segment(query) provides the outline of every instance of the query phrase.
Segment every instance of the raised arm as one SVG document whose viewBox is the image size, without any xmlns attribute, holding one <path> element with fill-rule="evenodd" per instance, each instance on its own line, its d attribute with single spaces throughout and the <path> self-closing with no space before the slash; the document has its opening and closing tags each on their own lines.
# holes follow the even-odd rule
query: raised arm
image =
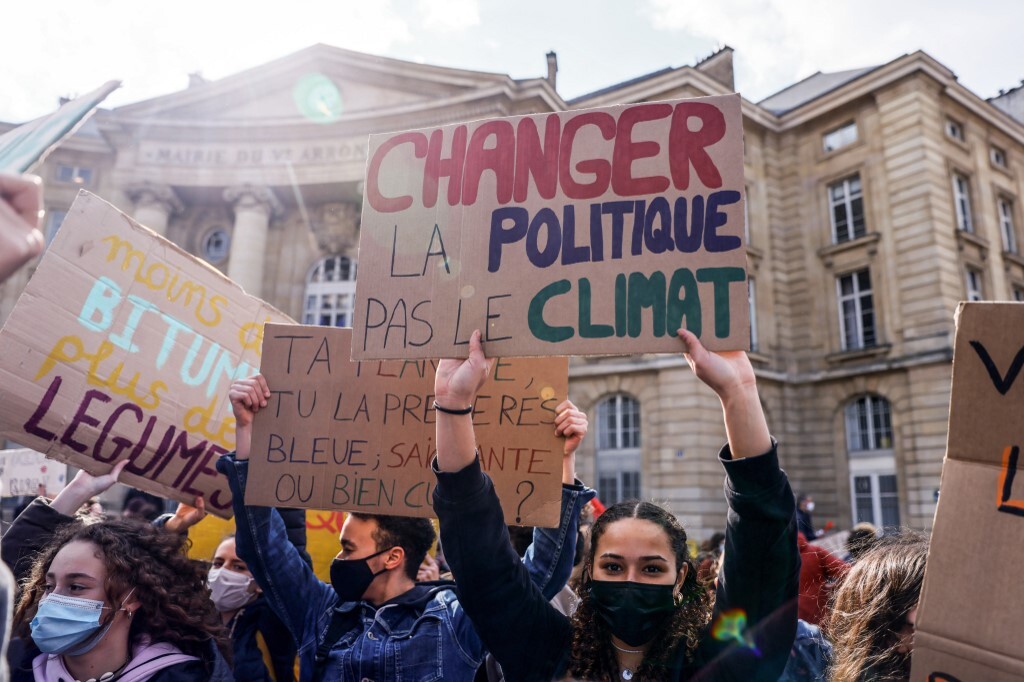
<svg viewBox="0 0 1024 682">
<path fill-rule="evenodd" d="M 772 447 L 772 442 L 758 394 L 754 372 L 746 353 L 742 351 L 714 353 L 705 349 L 696 336 L 682 327 L 678 333 L 686 348 L 684 356 L 697 377 L 717 394 L 722 405 L 726 431 L 732 459 L 736 460 L 767 453 Z"/>
<path fill-rule="evenodd" d="M 562 495 L 559 525 L 555 528 L 534 528 L 533 541 L 526 551 L 523 560 L 535 585 L 540 589 L 544 597 L 550 600 L 560 592 L 571 576 L 576 547 L 580 508 L 595 496 L 595 491 L 585 487 L 575 478 L 575 454 L 588 430 L 589 423 L 586 414 L 578 409 L 570 400 L 566 400 L 556 407 L 555 427 L 557 435 L 563 438 Z"/>
<path fill-rule="evenodd" d="M 108 474 L 94 477 L 83 469 L 50 501 L 43 497 L 37 498 L 15 519 L 0 543 L 0 552 L 4 561 L 12 570 L 18 582 L 26 578 L 39 551 L 46 546 L 60 527 L 75 521 L 75 515 L 85 502 L 113 486 L 128 460 L 116 464 Z"/>
<path fill-rule="evenodd" d="M 266 406 L 270 393 L 265 380 L 260 374 L 233 383 L 229 393 L 236 420 L 237 452 L 222 456 L 217 465 L 218 470 L 226 475 L 232 492 L 236 527 L 236 547 L 238 554 L 246 563 L 272 609 L 288 628 L 301 652 L 316 647 L 318 621 L 338 600 L 333 588 L 321 582 L 288 539 L 286 527 L 277 511 L 271 507 L 251 506 L 244 504 L 253 419 L 260 409 Z"/>
<path fill-rule="evenodd" d="M 476 441 L 471 412 L 453 413 L 472 406 L 480 389 L 489 375 L 491 363 L 484 355 L 479 330 L 471 335 L 469 357 L 464 360 L 440 359 L 435 376 L 435 401 L 438 408 L 436 426 L 437 467 L 440 472 L 452 473 L 460 471 L 476 460 Z"/>
<path fill-rule="evenodd" d="M 795 636 L 800 563 L 796 540 L 795 500 L 771 438 L 757 392 L 755 375 L 745 352 L 712 353 L 705 349 L 694 335 L 682 329 L 678 332 L 687 349 L 685 356 L 697 377 L 715 391 L 722 404 L 728 443 L 719 454 L 726 471 L 726 496 L 729 507 L 722 571 L 719 576 L 713 623 L 720 637 L 709 634 L 701 643 L 700 654 L 708 663 L 709 679 L 776 680 L 783 670 Z"/>
<path fill-rule="evenodd" d="M 509 679 L 551 679 L 563 665 L 569 648 L 571 630 L 567 619 L 550 606 L 511 547 L 501 508 L 490 479 L 482 472 L 476 453 L 476 443 L 471 414 L 449 414 L 440 408 L 437 413 L 437 457 L 435 464 L 438 482 L 434 492 L 434 507 L 439 519 L 443 547 L 459 588 L 460 600 L 481 639 L 502 666 Z M 465 360 L 441 360 L 436 373 L 435 394 L 439 407 L 455 411 L 472 405 L 488 374 L 489 362 L 485 359 L 478 330 L 471 337 L 469 358 Z M 578 503 L 572 507 L 577 516 L 579 511 Z"/>
</svg>

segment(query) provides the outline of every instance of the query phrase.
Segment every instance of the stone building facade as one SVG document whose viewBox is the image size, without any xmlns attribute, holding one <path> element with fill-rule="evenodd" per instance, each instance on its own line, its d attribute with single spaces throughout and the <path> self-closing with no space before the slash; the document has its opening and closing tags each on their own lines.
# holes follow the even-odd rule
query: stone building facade
<svg viewBox="0 0 1024 682">
<path fill-rule="evenodd" d="M 1024 180 L 1024 125 L 1016 98 L 987 102 L 962 86 L 950 69 L 918 51 L 877 67 L 811 76 L 758 103 L 744 100 L 748 264 L 753 353 L 764 406 L 794 488 L 812 493 L 818 502 L 815 518 L 845 527 L 860 519 L 929 528 L 933 516 L 945 443 L 955 306 L 963 299 L 1024 300 L 1024 260 L 1020 250 Z M 53 154 L 40 171 L 46 183 L 47 228 L 51 237 L 80 187 L 102 196 L 302 322 L 347 326 L 358 268 L 357 245 L 367 135 L 489 117 L 732 92 L 732 50 L 727 47 L 695 65 L 666 69 L 566 102 L 557 92 L 555 55 L 549 53 L 546 77 L 527 79 L 405 62 L 319 45 L 213 83 L 195 77 L 187 90 L 99 113 Z M 609 501 L 636 495 L 668 503 L 699 540 L 724 526 L 723 475 L 714 455 L 724 440 L 720 407 L 677 355 L 573 359 L 570 396 L 591 416 L 592 432 L 580 454 L 579 471 Z M 32 270 L 28 268 L 0 289 L 0 317 L 6 318 Z"/>
</svg>

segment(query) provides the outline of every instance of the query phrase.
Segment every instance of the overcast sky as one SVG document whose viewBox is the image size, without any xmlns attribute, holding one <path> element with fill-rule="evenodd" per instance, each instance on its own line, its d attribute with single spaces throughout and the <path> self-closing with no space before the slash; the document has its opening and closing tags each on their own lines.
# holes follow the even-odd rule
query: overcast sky
<svg viewBox="0 0 1024 682">
<path fill-rule="evenodd" d="M 84 93 L 113 78 L 125 83 L 104 105 L 117 106 L 184 89 L 190 71 L 214 80 L 318 43 L 431 64 L 505 73 L 518 78 L 544 76 L 546 51 L 558 52 L 558 90 L 566 99 L 669 66 L 692 64 L 725 43 L 735 49 L 737 90 L 755 102 L 816 71 L 835 71 L 883 63 L 922 48 L 956 73 L 963 84 L 984 98 L 1019 84 L 1024 75 L 1024 2 L 1017 0 L 825 0 L 507 0 L 299 0 L 243 3 L 232 0 L 182 0 L 154 3 L 131 0 L 34 0 L 3 8 L 4 37 L 0 42 L 0 121 L 22 122 L 55 109 L 58 96 Z"/>
</svg>

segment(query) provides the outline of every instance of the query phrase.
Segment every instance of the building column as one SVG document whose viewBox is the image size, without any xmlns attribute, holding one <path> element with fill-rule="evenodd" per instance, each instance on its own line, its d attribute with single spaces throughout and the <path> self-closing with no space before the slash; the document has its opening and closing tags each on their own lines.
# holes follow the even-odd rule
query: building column
<svg viewBox="0 0 1024 682">
<path fill-rule="evenodd" d="M 161 235 L 165 237 L 170 216 L 181 211 L 185 206 L 170 186 L 148 182 L 142 182 L 130 185 L 125 188 L 125 192 L 135 205 L 134 220 Z"/>
<path fill-rule="evenodd" d="M 235 216 L 228 267 L 228 276 L 242 287 L 247 293 L 262 298 L 265 256 L 270 218 L 281 213 L 281 204 L 270 188 L 250 185 L 229 188 L 224 191 L 224 199 L 233 205 Z"/>
</svg>

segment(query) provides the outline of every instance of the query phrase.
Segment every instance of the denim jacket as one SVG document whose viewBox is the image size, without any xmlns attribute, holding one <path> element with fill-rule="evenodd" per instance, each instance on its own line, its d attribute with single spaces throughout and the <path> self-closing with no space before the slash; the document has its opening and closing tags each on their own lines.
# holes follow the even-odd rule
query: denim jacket
<svg viewBox="0 0 1024 682">
<path fill-rule="evenodd" d="M 325 637 L 335 611 L 345 624 L 342 635 L 329 652 L 323 680 L 471 680 L 487 652 L 461 605 L 453 583 L 446 581 L 420 584 L 392 600 L 376 607 L 366 602 L 340 602 L 332 586 L 320 581 L 287 539 L 284 525 L 275 509 L 243 504 L 249 462 L 235 460 L 232 452 L 220 458 L 216 468 L 228 477 L 234 500 L 237 552 L 249 567 L 272 609 L 287 626 L 298 646 L 301 682 L 312 681 L 317 646 Z M 560 527 L 553 529 L 538 529 L 525 562 L 534 583 L 548 599 L 558 593 L 571 573 L 580 508 L 595 493 L 581 485 L 563 486 Z"/>
</svg>

